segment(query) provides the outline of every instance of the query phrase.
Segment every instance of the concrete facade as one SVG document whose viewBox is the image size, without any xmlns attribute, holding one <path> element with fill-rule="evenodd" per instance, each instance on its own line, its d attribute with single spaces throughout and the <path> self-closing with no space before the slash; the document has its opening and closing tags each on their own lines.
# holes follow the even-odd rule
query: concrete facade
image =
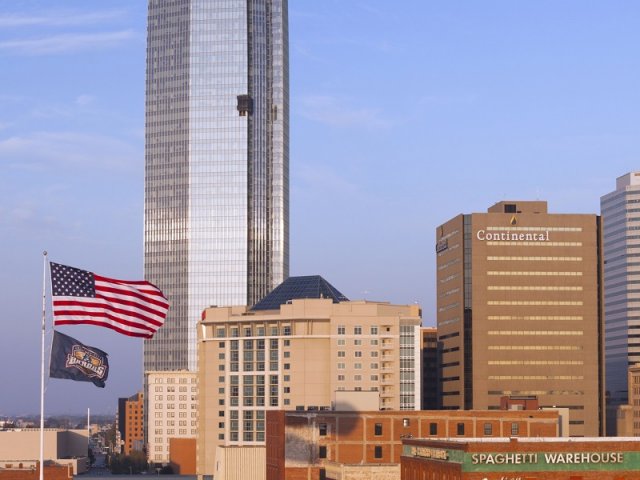
<svg viewBox="0 0 640 480">
<path fill-rule="evenodd" d="M 150 397 L 148 399 L 147 452 L 148 462 L 158 464 L 169 464 L 171 455 L 170 448 L 170 438 L 195 439 L 197 435 L 198 425 L 198 396 L 197 373 L 185 371 L 172 371 L 170 372 L 145 372 Z"/>
<path fill-rule="evenodd" d="M 548 213 L 546 202 L 503 201 L 489 208 L 487 212 L 456 216 L 436 229 L 438 338 L 442 345 L 442 396 L 444 409 L 499 409 L 499 399 L 504 396 L 534 395 L 538 397 L 541 407 L 567 407 L 570 412 L 570 435 L 575 436 L 596 436 L 604 433 L 604 391 L 601 229 L 598 215 Z"/>
<path fill-rule="evenodd" d="M 44 460 L 72 466 L 74 474 L 86 472 L 88 466 L 88 435 L 85 429 L 72 430 L 44 429 Z M 0 431 L 0 466 L 15 468 L 21 463 L 25 465 L 30 462 L 34 469 L 40 456 L 40 429 L 20 429 Z"/>
<path fill-rule="evenodd" d="M 393 305 L 381 302 L 333 302 L 329 299 L 295 299 L 273 311 L 250 311 L 245 307 L 207 308 L 198 327 L 199 339 L 200 429 L 198 433 L 198 474 L 216 474 L 216 450 L 224 446 L 265 446 L 265 412 L 271 410 L 329 410 L 351 389 L 355 395 L 361 394 L 370 402 L 372 393 L 378 409 L 401 410 L 416 410 L 420 408 L 420 308 L 416 305 Z"/>
</svg>

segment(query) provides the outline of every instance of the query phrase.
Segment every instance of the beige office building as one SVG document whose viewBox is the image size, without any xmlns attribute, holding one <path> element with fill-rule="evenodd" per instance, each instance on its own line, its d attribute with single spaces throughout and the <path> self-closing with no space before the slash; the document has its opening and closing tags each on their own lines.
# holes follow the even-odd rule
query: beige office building
<svg viewBox="0 0 640 480">
<path fill-rule="evenodd" d="M 442 406 L 447 409 L 497 409 L 502 396 L 519 395 L 536 395 L 542 407 L 567 407 L 570 413 L 570 436 L 596 436 L 603 433 L 604 420 L 601 226 L 599 216 L 583 214 L 549 214 L 544 201 L 503 201 L 489 208 L 487 213 L 458 215 L 436 229 L 438 338 L 442 345 Z"/>
<path fill-rule="evenodd" d="M 199 380 L 201 399 L 199 414 L 200 424 L 197 446 L 197 469 L 199 475 L 219 475 L 216 460 L 226 455 L 222 450 L 237 447 L 263 447 L 265 440 L 265 410 L 315 410 L 372 408 L 383 410 L 418 410 L 420 406 L 420 308 L 416 305 L 393 305 L 381 302 L 349 301 L 320 277 L 291 277 L 264 300 L 250 310 L 245 307 L 207 308 L 198 327 Z M 324 290 L 316 291 L 312 299 L 295 286 L 317 281 L 325 283 Z"/>
<path fill-rule="evenodd" d="M 155 371 L 145 372 L 150 397 L 148 401 L 147 452 L 148 462 L 156 464 L 168 464 L 170 460 L 170 438 L 196 438 L 198 429 L 198 395 L 197 372 L 181 371 Z"/>
</svg>

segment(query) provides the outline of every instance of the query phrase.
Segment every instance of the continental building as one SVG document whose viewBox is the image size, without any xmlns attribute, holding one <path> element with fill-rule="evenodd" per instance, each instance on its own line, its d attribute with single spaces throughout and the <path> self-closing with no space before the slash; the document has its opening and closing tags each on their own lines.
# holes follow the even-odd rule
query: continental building
<svg viewBox="0 0 640 480">
<path fill-rule="evenodd" d="M 405 439 L 402 443 L 401 476 L 403 480 L 605 480 L 634 480 L 640 478 L 640 443 L 632 438 L 591 438 L 582 439 L 542 438 Z"/>
<path fill-rule="evenodd" d="M 438 338 L 442 345 L 442 396 L 444 409 L 497 409 L 502 396 L 534 395 L 538 397 L 541 407 L 567 407 L 570 413 L 570 435 L 575 436 L 596 436 L 604 432 L 604 400 L 601 229 L 599 216 L 582 214 L 549 214 L 544 201 L 512 202 L 502 201 L 489 208 L 487 213 L 458 215 L 436 229 L 437 271 L 437 310 Z"/>
<path fill-rule="evenodd" d="M 632 172 L 618 178 L 616 182 L 616 190 L 601 197 L 601 211 L 603 226 L 604 275 L 605 321 L 605 330 L 606 386 L 608 403 L 614 410 L 617 406 L 627 404 L 628 395 L 627 374 L 628 367 L 640 362 L 640 277 L 640 200 L 640 172 Z"/>
<path fill-rule="evenodd" d="M 118 427 L 122 444 L 122 453 L 129 455 L 134 451 L 143 451 L 144 443 L 143 435 L 144 409 L 144 397 L 142 392 L 140 392 L 128 398 L 120 398 L 118 404 Z"/>
<path fill-rule="evenodd" d="M 197 376 L 196 372 L 183 371 L 163 372 L 146 372 L 146 381 L 149 387 L 148 410 L 148 422 L 147 455 L 149 463 L 160 464 L 169 464 L 171 459 L 171 451 L 170 447 L 172 439 L 196 439 L 198 427 L 198 393 Z"/>
<path fill-rule="evenodd" d="M 171 305 L 165 324 L 144 346 L 144 371 L 196 370 L 196 326 L 203 308 L 209 305 L 253 305 L 288 276 L 289 263 L 288 124 L 288 29 L 287 0 L 148 0 L 148 15 L 145 122 L 145 177 L 144 262 L 145 278 L 158 286 L 167 297 Z"/>
<path fill-rule="evenodd" d="M 373 408 L 385 410 L 420 410 L 420 308 L 416 305 L 394 305 L 382 302 L 350 301 L 321 277 L 291 277 L 251 309 L 244 307 L 207 308 L 199 325 L 199 382 L 201 395 L 197 455 L 198 474 L 219 475 L 216 464 L 220 448 L 232 447 L 264 447 L 266 435 L 266 412 L 272 410 L 321 411 L 336 407 L 353 409 L 374 402 Z"/>
<path fill-rule="evenodd" d="M 369 478 L 384 479 L 400 479 L 400 462 L 403 438 L 464 438 L 473 437 L 488 438 L 512 436 L 556 436 L 558 432 L 558 413 L 537 411 L 377 411 L 339 412 L 335 411 L 313 412 L 285 411 L 267 411 L 267 480 L 291 480 L 304 478 L 355 479 Z"/>
</svg>

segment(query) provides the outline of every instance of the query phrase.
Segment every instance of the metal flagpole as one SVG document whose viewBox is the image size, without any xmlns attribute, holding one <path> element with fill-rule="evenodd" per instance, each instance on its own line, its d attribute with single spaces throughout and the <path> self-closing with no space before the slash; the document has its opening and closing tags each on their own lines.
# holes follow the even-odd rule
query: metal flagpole
<svg viewBox="0 0 640 480">
<path fill-rule="evenodd" d="M 40 420 L 40 454 L 39 477 L 40 480 L 44 480 L 44 404 L 45 352 L 45 341 L 46 319 L 46 279 L 47 257 L 47 251 L 43 251 L 43 285 L 42 308 L 42 324 L 41 375 L 41 397 Z"/>
</svg>

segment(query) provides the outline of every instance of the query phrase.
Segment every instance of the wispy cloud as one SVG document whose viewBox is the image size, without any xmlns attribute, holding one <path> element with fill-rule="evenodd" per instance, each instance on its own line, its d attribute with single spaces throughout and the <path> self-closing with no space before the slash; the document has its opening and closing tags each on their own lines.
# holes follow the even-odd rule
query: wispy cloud
<svg viewBox="0 0 640 480">
<path fill-rule="evenodd" d="M 133 145 L 118 138 L 73 132 L 40 132 L 25 136 L 15 136 L 0 141 L 0 167 L 18 170 L 44 171 L 49 169 L 70 168 L 76 169 L 89 168 L 102 168 L 107 169 L 130 170 L 143 161 L 142 145 Z"/>
<path fill-rule="evenodd" d="M 308 95 L 301 98 L 299 102 L 301 116 L 330 126 L 344 128 L 386 129 L 392 126 L 392 122 L 388 119 L 378 110 L 370 108 L 361 108 L 349 106 L 348 102 L 337 97 L 326 95 Z"/>
<path fill-rule="evenodd" d="M 133 30 L 125 30 L 121 31 L 93 33 L 67 34 L 55 35 L 33 39 L 8 40 L 0 42 L 0 52 L 22 55 L 42 55 L 68 53 L 73 53 L 90 50 L 115 47 L 120 45 L 133 39 L 136 35 Z"/>
<path fill-rule="evenodd" d="M 71 26 L 81 26 L 89 24 L 103 23 L 121 18 L 127 13 L 123 10 L 112 10 L 108 11 L 89 12 L 83 13 L 70 11 L 62 12 L 54 12 L 35 15 L 5 14 L 0 14 L 0 28 L 12 28 L 36 26 L 62 27 Z"/>
<path fill-rule="evenodd" d="M 78 96 L 77 96 L 75 100 L 74 101 L 75 104 L 79 106 L 85 106 L 90 104 L 94 102 L 95 98 L 93 96 L 86 94 L 82 94 Z"/>
</svg>

